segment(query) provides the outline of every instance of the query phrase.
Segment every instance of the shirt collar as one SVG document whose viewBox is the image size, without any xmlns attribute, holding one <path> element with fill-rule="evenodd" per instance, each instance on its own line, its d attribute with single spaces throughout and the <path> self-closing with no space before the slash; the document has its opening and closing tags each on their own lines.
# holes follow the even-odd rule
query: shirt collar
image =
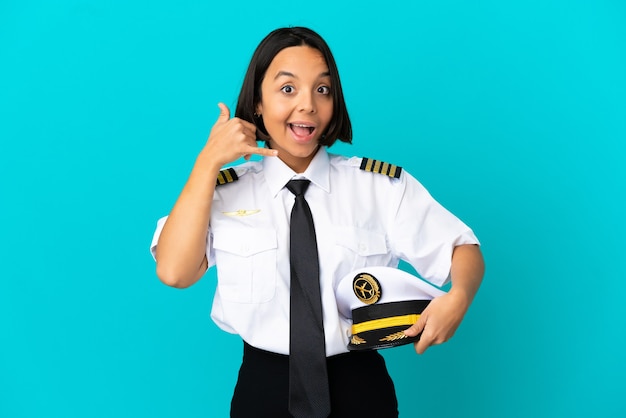
<svg viewBox="0 0 626 418">
<path fill-rule="evenodd" d="M 328 193 L 330 190 L 329 184 L 330 166 L 329 156 L 324 146 L 321 146 L 303 174 L 298 174 L 290 168 L 277 157 L 264 157 L 262 161 L 264 174 L 273 197 L 275 197 L 288 181 L 294 178 L 305 178 Z"/>
</svg>

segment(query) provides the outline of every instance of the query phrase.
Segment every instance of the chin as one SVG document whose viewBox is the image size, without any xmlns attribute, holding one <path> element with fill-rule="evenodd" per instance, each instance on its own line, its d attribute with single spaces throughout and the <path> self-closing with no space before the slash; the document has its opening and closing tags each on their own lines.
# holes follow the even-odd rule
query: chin
<svg viewBox="0 0 626 418">
<path fill-rule="evenodd" d="M 295 150 L 293 154 L 292 155 L 300 157 L 305 158 L 309 157 L 315 154 L 318 150 L 320 146 L 317 142 L 308 146 L 305 149 Z"/>
<path fill-rule="evenodd" d="M 320 145 L 317 139 L 314 139 L 305 143 L 301 143 L 296 141 L 289 137 L 285 142 L 281 141 L 280 143 L 274 140 L 270 141 L 270 147 L 279 150 L 279 154 L 282 151 L 294 157 L 301 158 L 306 158 L 316 153 L 320 146 Z"/>
</svg>

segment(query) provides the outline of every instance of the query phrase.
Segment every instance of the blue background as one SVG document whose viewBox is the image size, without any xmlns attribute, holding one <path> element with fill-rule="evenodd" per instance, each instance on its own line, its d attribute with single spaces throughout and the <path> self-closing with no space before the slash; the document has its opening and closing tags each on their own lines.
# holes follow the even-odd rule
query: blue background
<svg viewBox="0 0 626 418">
<path fill-rule="evenodd" d="M 0 417 L 226 417 L 241 355 L 239 338 L 219 331 L 209 318 L 215 273 L 183 292 L 159 284 L 148 249 L 156 220 L 170 210 L 218 114 L 218 100 L 234 107 L 247 63 L 258 42 L 273 28 L 289 25 L 308 25 L 325 37 L 336 55 L 355 132 L 354 146 L 336 145 L 330 151 L 375 158 L 401 165 L 421 180 L 436 198 L 474 228 L 482 242 L 487 265 L 485 281 L 455 338 L 419 357 L 408 346 L 383 352 L 397 387 L 403 417 L 625 417 L 626 273 L 623 262 L 626 116 L 626 3 L 617 0 L 407 1 L 372 5 L 322 0 L 311 3 L 242 1 L 238 2 L 154 1 L 2 0 L 0 8 Z"/>
</svg>

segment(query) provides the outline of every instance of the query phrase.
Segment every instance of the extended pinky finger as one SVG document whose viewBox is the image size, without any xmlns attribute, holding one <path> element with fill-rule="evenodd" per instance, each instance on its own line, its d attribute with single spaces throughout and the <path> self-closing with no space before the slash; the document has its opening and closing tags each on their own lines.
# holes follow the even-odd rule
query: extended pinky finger
<svg viewBox="0 0 626 418">
<path fill-rule="evenodd" d="M 249 154 L 253 154 L 265 156 L 277 156 L 279 151 L 267 148 L 257 147 L 255 148 L 251 148 L 249 152 Z"/>
</svg>

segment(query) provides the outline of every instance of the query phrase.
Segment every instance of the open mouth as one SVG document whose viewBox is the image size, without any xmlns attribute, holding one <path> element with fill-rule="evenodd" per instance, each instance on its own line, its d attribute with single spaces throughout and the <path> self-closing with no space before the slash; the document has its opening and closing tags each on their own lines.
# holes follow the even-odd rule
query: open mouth
<svg viewBox="0 0 626 418">
<path fill-rule="evenodd" d="M 296 136 L 301 137 L 309 136 L 314 132 L 315 128 L 316 127 L 304 124 L 293 123 L 289 123 L 288 125 L 292 131 Z"/>
</svg>

